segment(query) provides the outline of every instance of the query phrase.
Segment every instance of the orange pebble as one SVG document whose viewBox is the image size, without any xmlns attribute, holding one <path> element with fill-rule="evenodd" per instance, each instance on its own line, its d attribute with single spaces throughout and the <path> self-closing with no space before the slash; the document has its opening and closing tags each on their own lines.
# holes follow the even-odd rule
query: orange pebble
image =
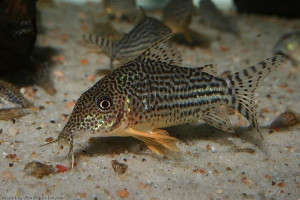
<svg viewBox="0 0 300 200">
<path fill-rule="evenodd" d="M 73 166 L 75 167 L 77 164 L 74 160 Z M 72 162 L 69 162 L 69 165 L 72 166 Z"/>
<path fill-rule="evenodd" d="M 129 196 L 129 192 L 125 189 L 117 191 L 117 196 L 119 196 L 121 198 L 125 198 Z"/>
<path fill-rule="evenodd" d="M 281 83 L 277 86 L 281 88 L 286 88 L 288 85 L 285 83 Z"/>
<path fill-rule="evenodd" d="M 285 185 L 285 183 L 284 182 L 280 182 L 278 185 L 278 187 L 284 187 Z"/>
<path fill-rule="evenodd" d="M 64 77 L 64 75 L 62 71 L 56 70 L 55 72 L 54 70 L 54 75 L 58 80 L 62 80 Z"/>
<path fill-rule="evenodd" d="M 57 164 L 55 168 L 57 168 L 59 173 L 62 173 L 68 170 L 68 168 L 62 165 L 58 164 L 58 166 Z"/>
<path fill-rule="evenodd" d="M 85 193 L 77 193 L 77 195 L 81 198 L 86 198 L 87 194 Z"/>
<path fill-rule="evenodd" d="M 271 176 L 269 174 L 265 174 L 265 176 L 264 177 L 268 179 L 271 179 Z"/>
<path fill-rule="evenodd" d="M 45 140 L 47 143 L 48 143 L 54 140 L 52 139 L 54 138 L 50 137 Z"/>
<path fill-rule="evenodd" d="M 89 75 L 91 76 L 87 76 L 86 79 L 89 81 L 94 81 L 96 77 L 93 75 Z"/>
<path fill-rule="evenodd" d="M 87 65 L 88 64 L 88 60 L 86 59 L 81 59 L 80 62 L 82 65 Z"/>
<path fill-rule="evenodd" d="M 58 56 L 55 58 L 59 61 L 64 61 L 65 59 L 66 58 L 62 55 Z"/>
<path fill-rule="evenodd" d="M 67 102 L 65 106 L 67 109 L 68 109 L 75 106 L 75 102 L 71 101 L 72 102 Z"/>
<path fill-rule="evenodd" d="M 211 146 L 210 145 L 206 145 L 206 149 L 209 150 L 211 150 Z"/>
<path fill-rule="evenodd" d="M 263 108 L 261 111 L 264 113 L 270 113 L 270 112 L 267 108 Z"/>
<path fill-rule="evenodd" d="M 2 173 L 1 174 L 3 179 L 11 180 L 15 180 L 16 178 L 11 171 L 7 170 L 6 171 L 2 171 Z"/>
<path fill-rule="evenodd" d="M 144 189 L 148 188 L 148 185 L 141 182 L 138 184 L 139 188 Z"/>
<path fill-rule="evenodd" d="M 64 42 L 69 39 L 69 35 L 67 34 L 62 34 L 60 37 L 60 42 Z"/>
<path fill-rule="evenodd" d="M 196 173 L 205 174 L 206 171 L 202 169 L 194 169 L 193 172 Z"/>
<path fill-rule="evenodd" d="M 222 47 L 221 45 L 220 50 L 224 52 L 229 50 L 227 47 L 223 46 Z"/>
<path fill-rule="evenodd" d="M 294 93 L 294 90 L 291 88 L 287 89 L 287 90 L 290 94 Z"/>
</svg>

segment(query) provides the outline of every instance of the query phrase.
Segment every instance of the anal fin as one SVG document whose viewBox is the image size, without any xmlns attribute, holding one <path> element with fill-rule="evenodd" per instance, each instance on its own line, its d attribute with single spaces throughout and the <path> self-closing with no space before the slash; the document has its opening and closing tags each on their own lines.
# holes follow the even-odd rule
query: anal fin
<svg viewBox="0 0 300 200">
<path fill-rule="evenodd" d="M 220 107 L 213 109 L 210 110 L 205 113 L 204 112 L 203 119 L 204 121 L 209 124 L 217 128 L 226 132 L 234 132 L 230 121 L 227 113 Z"/>
</svg>

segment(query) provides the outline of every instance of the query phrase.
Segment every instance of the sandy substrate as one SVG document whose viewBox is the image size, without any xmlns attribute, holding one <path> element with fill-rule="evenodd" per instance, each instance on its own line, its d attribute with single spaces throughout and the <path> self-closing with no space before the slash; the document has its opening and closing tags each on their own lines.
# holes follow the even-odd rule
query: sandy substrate
<svg viewBox="0 0 300 200">
<path fill-rule="evenodd" d="M 23 171 L 26 164 L 32 161 L 38 161 L 55 166 L 59 164 L 70 167 L 70 157 L 66 157 L 68 149 L 56 153 L 57 144 L 39 147 L 49 137 L 55 138 L 66 122 L 64 115 L 72 112 L 72 102 L 102 77 L 92 77 L 96 70 L 108 68 L 109 60 L 107 56 L 83 46 L 81 35 L 91 30 L 91 20 L 101 12 L 100 5 L 90 5 L 82 7 L 61 4 L 55 7 L 47 7 L 42 9 L 42 17 L 45 33 L 38 35 L 38 45 L 49 46 L 61 51 L 60 55 L 52 58 L 57 62 L 52 68 L 57 95 L 50 96 L 37 86 L 35 96 L 31 101 L 37 106 L 44 106 L 44 109 L 14 121 L 1 121 L 0 148 L 1 155 L 0 170 L 0 198 L 4 199 L 18 195 L 23 198 L 47 196 L 52 198 L 71 199 L 117 199 L 121 198 L 136 199 L 300 199 L 300 125 L 278 131 L 262 130 L 265 140 L 260 140 L 258 134 L 253 130 L 248 131 L 244 128 L 236 128 L 235 134 L 225 133 L 205 124 L 195 125 L 185 125 L 168 129 L 169 133 L 181 140 L 177 145 L 180 151 L 163 156 L 154 155 L 140 142 L 131 138 L 79 138 L 75 140 L 76 155 L 76 165 L 73 171 L 69 170 L 63 173 L 47 176 L 41 179 L 26 175 Z M 178 45 L 183 55 L 184 63 L 196 66 L 211 63 L 217 64 L 219 73 L 226 70 L 237 71 L 271 56 L 271 48 L 282 34 L 300 28 L 300 21 L 248 15 L 242 15 L 237 18 L 242 38 L 218 32 L 201 25 L 195 20 L 192 25 L 194 29 L 220 39 L 213 42 L 209 50 Z M 287 108 L 300 112 L 299 68 L 295 68 L 288 61 L 266 79 L 257 91 L 257 102 L 260 112 L 259 119 L 260 125 L 266 125 Z M 127 164 L 128 168 L 124 174 L 120 175 L 114 171 L 111 164 L 112 159 Z M 234 115 L 232 119 L 234 125 L 244 124 L 244 119 Z M 130 30 L 130 24 L 124 23 L 115 25 L 120 30 Z M 15 158 L 8 154 L 16 154 Z"/>
</svg>

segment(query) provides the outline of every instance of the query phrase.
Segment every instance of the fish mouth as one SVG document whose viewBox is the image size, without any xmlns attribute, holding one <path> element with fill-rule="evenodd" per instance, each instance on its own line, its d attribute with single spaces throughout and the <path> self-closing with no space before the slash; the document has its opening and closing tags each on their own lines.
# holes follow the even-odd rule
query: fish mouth
<svg viewBox="0 0 300 200">
<path fill-rule="evenodd" d="M 68 145 L 69 148 L 68 155 L 71 155 L 72 159 L 72 170 L 74 166 L 74 138 L 73 136 L 74 130 L 70 130 L 69 126 L 67 125 L 65 125 L 65 126 L 56 139 L 47 143 L 40 145 L 40 147 L 48 145 L 54 143 L 58 143 L 58 148 L 62 150 L 65 144 Z"/>
<path fill-rule="evenodd" d="M 68 156 L 71 156 L 72 162 L 72 170 L 74 166 L 74 136 L 73 138 L 74 131 L 72 131 L 68 130 L 68 126 L 65 126 L 61 132 L 57 139 L 58 140 L 59 148 L 62 144 L 63 147 L 62 141 L 63 142 L 68 145 L 69 149 L 68 154 Z"/>
<path fill-rule="evenodd" d="M 61 131 L 59 135 L 56 139 L 41 145 L 40 146 L 40 147 L 55 143 L 58 143 L 59 148 L 61 146 L 68 145 L 70 147 L 74 146 L 73 145 L 73 137 L 70 133 L 70 136 L 66 135 L 68 134 L 64 134 L 64 131 Z"/>
<path fill-rule="evenodd" d="M 68 126 L 65 126 L 61 132 L 60 133 L 57 139 L 57 140 L 59 144 L 59 145 L 63 145 L 65 144 L 69 146 L 70 150 L 73 148 L 73 144 L 74 136 L 73 138 L 74 131 L 70 130 Z"/>
</svg>

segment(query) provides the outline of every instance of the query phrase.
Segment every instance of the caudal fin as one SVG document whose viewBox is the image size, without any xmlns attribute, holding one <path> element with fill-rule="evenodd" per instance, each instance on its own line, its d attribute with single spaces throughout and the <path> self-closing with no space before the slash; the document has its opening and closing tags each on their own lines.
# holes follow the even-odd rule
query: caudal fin
<svg viewBox="0 0 300 200">
<path fill-rule="evenodd" d="M 83 39 L 86 41 L 96 45 L 99 47 L 107 54 L 111 57 L 112 57 L 114 48 L 115 48 L 115 41 L 111 40 L 110 40 L 107 38 L 92 34 L 88 34 L 90 35 L 83 35 Z"/>
<path fill-rule="evenodd" d="M 231 97 L 229 104 L 234 108 L 238 110 L 251 124 L 259 133 L 262 137 L 259 125 L 258 125 L 256 108 L 255 103 L 255 91 L 261 82 L 266 77 L 281 64 L 284 60 L 282 56 L 278 55 L 267 59 L 255 65 L 245 69 L 241 71 L 227 76 L 227 81 L 229 85 L 228 93 Z"/>
</svg>

